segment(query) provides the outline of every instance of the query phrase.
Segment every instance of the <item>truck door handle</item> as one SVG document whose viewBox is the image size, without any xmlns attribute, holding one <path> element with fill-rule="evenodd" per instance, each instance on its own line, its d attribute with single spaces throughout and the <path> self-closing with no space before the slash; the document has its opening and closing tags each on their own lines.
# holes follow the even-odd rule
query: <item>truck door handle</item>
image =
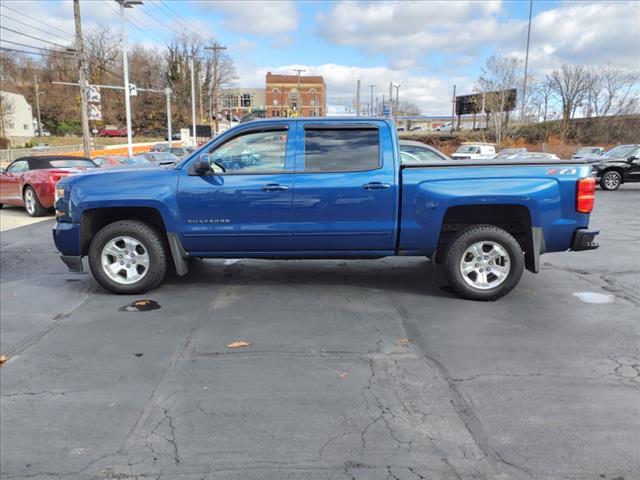
<svg viewBox="0 0 640 480">
<path fill-rule="evenodd" d="M 361 187 L 367 190 L 378 190 L 387 189 L 391 187 L 391 185 L 387 183 L 375 182 L 365 184 Z"/>
<path fill-rule="evenodd" d="M 268 184 L 261 187 L 262 192 L 263 191 L 284 191 L 288 190 L 288 186 L 277 184 Z"/>
</svg>

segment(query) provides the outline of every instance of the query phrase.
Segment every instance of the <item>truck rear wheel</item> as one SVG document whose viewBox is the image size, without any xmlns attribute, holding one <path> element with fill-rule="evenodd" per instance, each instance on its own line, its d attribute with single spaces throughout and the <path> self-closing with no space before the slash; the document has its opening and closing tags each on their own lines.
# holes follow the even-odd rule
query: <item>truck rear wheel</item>
<svg viewBox="0 0 640 480">
<path fill-rule="evenodd" d="M 473 300 L 486 301 L 496 300 L 509 293 L 519 283 L 524 267 L 524 257 L 522 249 L 516 239 L 504 230 L 492 225 L 477 225 L 461 232 L 454 238 L 446 251 L 443 264 L 447 278 L 451 287 L 462 297 Z"/>
<path fill-rule="evenodd" d="M 119 294 L 131 294 L 142 293 L 154 288 L 160 284 L 165 277 L 166 271 L 167 255 L 162 237 L 155 229 L 143 222 L 132 220 L 122 220 L 110 224 L 101 229 L 92 240 L 89 250 L 89 263 L 92 273 L 100 285 L 111 292 Z"/>
</svg>

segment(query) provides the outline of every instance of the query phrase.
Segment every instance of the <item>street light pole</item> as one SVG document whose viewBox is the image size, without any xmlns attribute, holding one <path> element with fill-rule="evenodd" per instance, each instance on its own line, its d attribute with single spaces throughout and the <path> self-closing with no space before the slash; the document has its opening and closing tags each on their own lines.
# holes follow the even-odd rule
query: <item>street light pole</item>
<svg viewBox="0 0 640 480">
<path fill-rule="evenodd" d="M 373 85 L 369 85 L 370 91 L 371 89 L 370 95 L 369 112 L 369 116 L 373 116 L 373 90 L 375 86 L 375 84 L 371 84 Z"/>
<path fill-rule="evenodd" d="M 133 157 L 132 136 L 131 108 L 130 103 L 130 92 L 128 70 L 127 41 L 125 23 L 124 8 L 133 8 L 133 5 L 138 5 L 142 4 L 142 0 L 116 0 L 120 7 L 122 47 L 123 66 L 125 93 L 125 102 L 127 131 L 127 139 L 128 155 Z"/>
<path fill-rule="evenodd" d="M 399 105 L 399 89 L 401 86 L 402 85 L 399 84 L 395 85 L 396 91 L 396 104 L 395 111 L 396 121 L 398 117 Z"/>
<path fill-rule="evenodd" d="M 529 51 L 531 28 L 532 12 L 533 0 L 530 0 L 529 16 L 528 29 L 525 60 L 524 72 L 523 85 L 522 98 L 522 102 L 520 116 L 520 122 L 523 123 L 524 119 L 525 104 L 526 100 L 527 81 L 528 65 Z"/>
<path fill-rule="evenodd" d="M 194 57 L 192 54 L 190 57 L 191 81 L 191 88 L 192 110 L 192 130 L 193 142 L 192 146 L 196 146 L 197 142 L 196 131 L 196 115 L 195 92 L 195 66 Z"/>
<path fill-rule="evenodd" d="M 165 92 L 166 100 L 167 124 L 167 137 L 170 148 L 172 145 L 172 129 L 171 106 L 171 96 L 172 92 L 171 88 L 167 87 L 164 91 Z"/>
</svg>

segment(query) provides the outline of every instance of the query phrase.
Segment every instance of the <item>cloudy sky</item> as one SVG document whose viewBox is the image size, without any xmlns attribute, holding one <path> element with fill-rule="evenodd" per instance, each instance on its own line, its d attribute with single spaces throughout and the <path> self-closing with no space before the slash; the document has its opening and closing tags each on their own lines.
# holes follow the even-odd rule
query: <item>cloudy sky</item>
<svg viewBox="0 0 640 480">
<path fill-rule="evenodd" d="M 492 54 L 524 57 L 529 1 L 400 1 L 362 2 L 270 1 L 248 0 L 224 1 L 144 0 L 144 4 L 126 11 L 132 23 L 127 25 L 129 39 L 161 48 L 175 34 L 188 29 L 226 45 L 235 61 L 240 75 L 238 86 L 263 86 L 266 71 L 290 73 L 296 68 L 304 68 L 306 73 L 324 75 L 331 104 L 351 104 L 358 78 L 362 80 L 364 96 L 368 85 L 375 84 L 376 94 L 387 93 L 390 80 L 401 85 L 400 97 L 417 103 L 424 114 L 437 115 L 449 113 L 452 85 L 456 83 L 459 94 L 470 92 L 484 62 Z M 545 72 L 563 63 L 604 64 L 609 62 L 633 70 L 640 70 L 640 1 L 549 1 L 535 0 L 533 4 L 530 61 L 531 70 Z M 7 28 L 58 43 L 74 32 L 71 0 L 3 0 L 1 39 L 37 46 L 52 45 L 11 32 Z M 81 0 L 83 27 L 88 30 L 102 24 L 119 29 L 118 8 L 115 0 Z M 42 30 L 59 33 L 59 37 L 44 35 Z"/>
</svg>

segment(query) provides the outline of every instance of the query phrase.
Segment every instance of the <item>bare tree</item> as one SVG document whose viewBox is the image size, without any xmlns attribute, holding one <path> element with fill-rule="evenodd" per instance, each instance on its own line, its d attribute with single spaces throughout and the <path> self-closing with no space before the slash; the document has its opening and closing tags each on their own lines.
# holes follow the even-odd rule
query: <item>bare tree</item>
<svg viewBox="0 0 640 480">
<path fill-rule="evenodd" d="M 533 76 L 532 80 L 530 84 L 531 88 L 529 97 L 527 100 L 527 112 L 530 117 L 533 117 L 534 121 L 538 121 L 547 122 L 552 115 L 550 110 L 554 96 L 548 77 Z"/>
<path fill-rule="evenodd" d="M 587 101 L 584 107 L 586 117 L 596 116 L 597 117 L 614 116 L 631 113 L 638 107 L 639 102 L 638 93 L 636 88 L 639 78 L 637 73 L 628 72 L 620 68 L 609 64 L 604 67 L 600 67 L 592 69 L 592 80 L 589 85 L 587 93 Z"/>
<path fill-rule="evenodd" d="M 522 83 L 523 74 L 520 60 L 514 57 L 505 58 L 493 56 L 487 60 L 486 64 L 482 67 L 477 89 L 480 93 L 484 94 L 484 104 L 489 120 L 488 124 L 495 135 L 496 142 L 499 148 L 502 141 L 504 133 L 508 125 L 509 111 L 515 107 L 515 103 L 511 97 L 510 90 L 518 88 Z"/>
<path fill-rule="evenodd" d="M 547 76 L 551 90 L 559 99 L 561 103 L 562 113 L 562 123 L 561 136 L 565 139 L 570 130 L 570 122 L 574 117 L 577 110 L 586 100 L 594 81 L 594 76 L 591 70 L 583 65 L 564 65 L 559 69 L 554 70 L 551 74 Z"/>
</svg>

